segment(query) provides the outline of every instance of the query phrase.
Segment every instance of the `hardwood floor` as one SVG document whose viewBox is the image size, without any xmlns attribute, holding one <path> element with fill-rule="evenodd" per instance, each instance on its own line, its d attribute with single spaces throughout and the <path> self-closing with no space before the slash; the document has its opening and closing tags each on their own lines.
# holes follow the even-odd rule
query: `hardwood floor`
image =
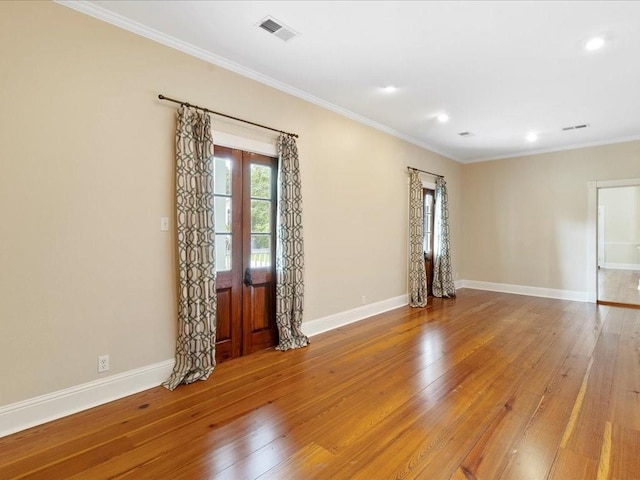
<svg viewBox="0 0 640 480">
<path fill-rule="evenodd" d="M 598 271 L 598 300 L 620 304 L 636 305 L 640 305 L 640 290 L 638 290 L 640 279 L 640 271 L 609 269 L 600 268 Z"/>
<path fill-rule="evenodd" d="M 57 421 L 0 439 L 0 478 L 65 479 L 381 479 L 636 479 L 640 478 L 640 310 L 462 289 L 455 300 L 435 300 L 425 309 L 402 308 L 314 337 L 309 348 L 285 353 L 268 350 L 220 364 L 210 379 L 169 392 L 160 387 Z"/>
</svg>

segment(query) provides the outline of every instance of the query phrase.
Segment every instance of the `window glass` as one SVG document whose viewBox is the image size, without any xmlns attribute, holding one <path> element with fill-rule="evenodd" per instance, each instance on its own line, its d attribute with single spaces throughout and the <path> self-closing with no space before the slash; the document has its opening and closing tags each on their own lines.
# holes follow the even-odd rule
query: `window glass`
<svg viewBox="0 0 640 480">
<path fill-rule="evenodd" d="M 271 266 L 271 239 L 270 235 L 259 235 L 251 234 L 251 257 L 250 262 L 251 268 L 266 267 Z"/>
<path fill-rule="evenodd" d="M 225 158 L 215 157 L 214 160 L 214 194 L 219 195 L 232 195 L 231 169 L 231 161 Z"/>
<path fill-rule="evenodd" d="M 215 239 L 215 243 L 216 271 L 220 272 L 232 270 L 232 238 L 230 234 L 216 234 Z"/>
<path fill-rule="evenodd" d="M 256 164 L 251 164 L 251 197 L 254 198 L 271 199 L 271 168 L 268 166 Z"/>
</svg>

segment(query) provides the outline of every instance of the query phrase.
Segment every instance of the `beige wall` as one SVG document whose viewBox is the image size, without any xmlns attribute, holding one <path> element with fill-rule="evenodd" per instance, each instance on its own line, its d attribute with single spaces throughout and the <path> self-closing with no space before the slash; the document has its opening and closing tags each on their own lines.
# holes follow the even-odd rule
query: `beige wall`
<svg viewBox="0 0 640 480">
<path fill-rule="evenodd" d="M 640 142 L 623 143 L 465 165 L 463 169 L 463 212 L 462 279 L 584 292 L 587 292 L 588 194 L 587 182 L 595 180 L 613 180 L 640 177 Z"/>
<path fill-rule="evenodd" d="M 407 164 L 446 175 L 450 189 L 454 268 L 459 266 L 461 230 L 461 165 L 294 97 L 58 5 L 41 2 L 0 2 L 0 144 L 2 148 L 0 183 L 0 366 L 1 377 L 0 406 L 104 377 L 96 373 L 97 355 L 109 353 L 113 374 L 173 358 L 176 328 L 175 259 L 172 233 L 159 232 L 159 217 L 172 215 L 174 106 L 155 99 L 160 92 L 232 114 L 299 133 L 305 212 L 306 271 L 307 289 L 305 322 L 360 306 L 362 294 L 372 303 L 407 293 L 406 252 Z M 271 134 L 214 120 L 217 128 L 273 142 Z"/>
</svg>

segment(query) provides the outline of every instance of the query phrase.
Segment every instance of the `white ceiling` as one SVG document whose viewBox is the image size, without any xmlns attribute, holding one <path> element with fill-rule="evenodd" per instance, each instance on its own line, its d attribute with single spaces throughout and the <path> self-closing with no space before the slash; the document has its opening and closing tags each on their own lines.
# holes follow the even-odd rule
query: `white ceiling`
<svg viewBox="0 0 640 480">
<path fill-rule="evenodd" d="M 503 2 L 335 1 L 95 1 L 61 3 L 177 48 L 339 112 L 457 160 L 468 162 L 636 139 L 640 139 L 640 2 Z M 301 34 L 287 43 L 256 27 L 265 16 L 271 16 Z M 590 52 L 583 47 L 587 39 L 599 35 L 608 40 L 601 50 Z M 563 132 L 562 127 L 590 123 L 590 128 Z M 435 117 L 443 111 L 451 117 L 447 123 L 439 123 Z M 381 91 L 387 83 L 399 86 L 395 94 Z M 529 132 L 538 132 L 538 141 L 529 144 L 525 138 Z M 463 139 L 457 133 L 470 130 L 474 136 Z"/>
</svg>

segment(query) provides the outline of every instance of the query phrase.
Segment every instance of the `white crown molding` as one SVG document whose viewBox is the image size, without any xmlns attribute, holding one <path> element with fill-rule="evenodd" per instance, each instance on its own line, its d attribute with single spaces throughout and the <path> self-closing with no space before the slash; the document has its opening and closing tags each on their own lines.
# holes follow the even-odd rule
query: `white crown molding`
<svg viewBox="0 0 640 480">
<path fill-rule="evenodd" d="M 407 294 L 384 300 L 359 307 L 302 323 L 302 329 L 305 335 L 312 336 L 359 321 L 384 312 L 407 305 L 408 303 L 408 296 Z"/>
<path fill-rule="evenodd" d="M 411 136 L 407 135 L 392 128 L 315 96 L 266 75 L 260 73 L 201 48 L 173 37 L 117 14 L 84 0 L 53 0 L 57 3 L 116 26 L 187 54 L 216 65 L 284 92 L 371 127 L 452 160 L 461 161 L 452 155 Z"/>
<path fill-rule="evenodd" d="M 600 141 L 578 144 L 573 144 L 565 146 L 534 150 L 520 151 L 494 157 L 488 157 L 465 160 L 458 160 L 459 162 L 464 164 L 477 163 L 481 162 L 508 159 L 512 159 L 547 153 L 552 153 L 570 150 L 615 144 L 636 141 L 640 140 L 640 134 L 632 136 Z"/>
<path fill-rule="evenodd" d="M 168 378 L 172 371 L 175 359 L 171 359 L 90 382 L 4 406 L 0 408 L 0 438 L 7 435 L 57 419 L 158 386 Z"/>
<path fill-rule="evenodd" d="M 558 299 L 585 302 L 593 302 L 588 292 L 563 290 L 528 286 L 497 283 L 480 281 L 466 280 L 459 280 L 460 288 L 465 288 L 497 292 Z"/>
</svg>

